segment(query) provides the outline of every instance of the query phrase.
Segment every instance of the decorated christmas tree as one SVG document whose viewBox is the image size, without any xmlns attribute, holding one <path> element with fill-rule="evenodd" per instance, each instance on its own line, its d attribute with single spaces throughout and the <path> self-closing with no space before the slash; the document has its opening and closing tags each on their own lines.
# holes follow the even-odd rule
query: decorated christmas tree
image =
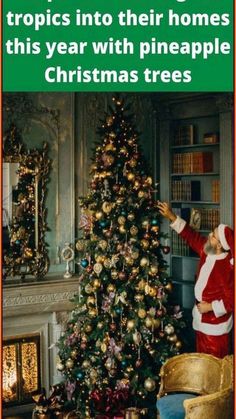
<svg viewBox="0 0 236 419">
<path fill-rule="evenodd" d="M 116 416 L 124 409 L 132 406 L 142 409 L 146 417 L 154 418 L 156 397 L 159 381 L 158 371 L 166 359 L 179 353 L 182 345 L 179 334 L 184 325 L 178 307 L 170 308 L 167 301 L 172 286 L 167 274 L 167 265 L 162 254 L 170 252 L 165 243 L 165 237 L 161 234 L 159 216 L 153 197 L 155 187 L 148 173 L 138 141 L 138 134 L 132 123 L 132 115 L 128 114 L 122 99 L 115 97 L 113 106 L 98 131 L 101 140 L 96 150 L 91 168 L 92 178 L 88 195 L 80 200 L 81 206 L 81 227 L 84 235 L 76 244 L 80 268 L 80 291 L 74 300 L 75 306 L 64 333 L 59 340 L 59 359 L 57 368 L 64 373 L 68 400 L 74 405 L 80 418 L 95 417 L 99 414 L 104 414 L 106 418 Z"/>
</svg>

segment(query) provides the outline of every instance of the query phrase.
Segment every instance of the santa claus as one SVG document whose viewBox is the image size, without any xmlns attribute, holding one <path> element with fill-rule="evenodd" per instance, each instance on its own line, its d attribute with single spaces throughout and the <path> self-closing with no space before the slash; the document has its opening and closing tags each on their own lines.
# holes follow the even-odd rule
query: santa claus
<svg viewBox="0 0 236 419">
<path fill-rule="evenodd" d="M 196 332 L 196 348 L 197 352 L 204 352 L 222 358 L 229 353 L 230 341 L 230 334 L 233 324 L 233 319 L 232 315 L 234 300 L 234 269 L 233 265 L 234 247 L 234 237 L 233 230 L 227 225 L 221 224 L 210 233 L 208 237 L 201 236 L 198 232 L 194 231 L 187 223 L 173 212 L 167 203 L 158 202 L 157 206 L 161 214 L 172 222 L 170 225 L 188 244 L 200 257 L 196 282 L 194 290 L 196 302 L 193 308 L 193 327 Z"/>
</svg>

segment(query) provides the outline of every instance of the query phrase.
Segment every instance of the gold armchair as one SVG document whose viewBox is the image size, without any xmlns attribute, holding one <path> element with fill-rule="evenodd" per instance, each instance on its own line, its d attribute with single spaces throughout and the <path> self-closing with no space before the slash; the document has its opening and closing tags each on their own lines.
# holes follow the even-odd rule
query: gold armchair
<svg viewBox="0 0 236 419">
<path fill-rule="evenodd" d="M 162 367 L 160 372 L 161 382 L 159 392 L 157 398 L 159 399 L 165 395 L 173 393 L 191 393 L 197 395 L 197 397 L 189 398 L 183 401 L 185 414 L 184 419 L 229 419 L 233 418 L 233 356 L 229 355 L 222 359 L 217 358 L 211 355 L 200 353 L 186 353 L 169 359 Z M 162 419 L 158 413 L 157 419 Z"/>
</svg>

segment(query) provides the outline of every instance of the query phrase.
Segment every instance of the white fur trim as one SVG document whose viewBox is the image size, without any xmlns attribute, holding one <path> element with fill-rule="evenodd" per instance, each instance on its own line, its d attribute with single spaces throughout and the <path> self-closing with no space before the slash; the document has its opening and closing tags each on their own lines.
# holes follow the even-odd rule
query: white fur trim
<svg viewBox="0 0 236 419">
<path fill-rule="evenodd" d="M 205 262 L 202 266 L 200 270 L 198 278 L 194 288 L 195 296 L 195 297 L 199 302 L 202 301 L 202 294 L 207 284 L 209 278 L 214 267 L 216 261 L 219 260 L 224 259 L 227 257 L 227 253 L 223 252 L 222 253 L 214 255 L 208 255 L 206 258 Z"/>
<path fill-rule="evenodd" d="M 233 265 L 234 265 L 234 259 L 232 257 L 230 260 L 230 264 Z"/>
<path fill-rule="evenodd" d="M 216 300 L 211 303 L 212 304 L 212 308 L 214 313 L 217 318 L 222 316 L 227 313 L 227 312 L 224 305 L 223 300 Z"/>
<path fill-rule="evenodd" d="M 222 224 L 221 223 L 218 227 L 218 233 L 221 244 L 224 249 L 228 251 L 229 249 L 230 251 L 230 247 L 227 242 L 225 236 L 225 227 L 227 227 L 226 225 Z"/>
<path fill-rule="evenodd" d="M 183 230 L 186 224 L 186 221 L 184 220 L 178 216 L 177 216 L 176 220 L 172 223 L 170 225 L 171 228 L 176 231 L 176 233 L 180 234 Z"/>
<path fill-rule="evenodd" d="M 233 324 L 233 319 L 232 315 L 230 316 L 228 320 L 222 323 L 217 324 L 213 324 L 207 323 L 202 322 L 202 316 L 199 312 L 196 305 L 195 305 L 192 312 L 193 316 L 193 328 L 194 330 L 199 331 L 205 334 L 214 336 L 218 336 L 222 335 L 226 333 L 229 333 L 232 328 Z"/>
</svg>

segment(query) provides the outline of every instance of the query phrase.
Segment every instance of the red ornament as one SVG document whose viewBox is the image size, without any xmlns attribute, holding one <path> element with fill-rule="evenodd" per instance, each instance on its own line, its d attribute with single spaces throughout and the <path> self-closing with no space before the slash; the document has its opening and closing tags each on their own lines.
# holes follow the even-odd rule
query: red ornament
<svg viewBox="0 0 236 419">
<path fill-rule="evenodd" d="M 116 192 L 118 192 L 120 188 L 120 185 L 119 184 L 115 184 L 113 187 L 113 190 Z"/>
<path fill-rule="evenodd" d="M 87 345 L 86 342 L 82 342 L 80 346 L 81 349 L 86 349 Z"/>
<path fill-rule="evenodd" d="M 86 269 L 87 272 L 90 273 L 93 271 L 93 268 L 90 264 Z"/>
<path fill-rule="evenodd" d="M 110 329 L 111 331 L 115 331 L 116 329 L 116 323 L 112 322 L 110 325 Z"/>
<path fill-rule="evenodd" d="M 122 272 L 119 272 L 118 276 L 120 280 L 125 280 L 126 278 L 126 273 L 124 271 L 120 271 Z"/>
<path fill-rule="evenodd" d="M 135 364 L 136 368 L 137 368 L 141 367 L 142 363 L 143 363 L 141 359 L 138 359 Z"/>
<path fill-rule="evenodd" d="M 168 246 L 164 246 L 162 249 L 163 253 L 165 254 L 169 254 L 170 250 L 170 247 Z"/>
<path fill-rule="evenodd" d="M 107 238 L 111 238 L 112 234 L 113 234 L 112 231 L 113 230 L 103 230 L 104 234 Z"/>
</svg>

